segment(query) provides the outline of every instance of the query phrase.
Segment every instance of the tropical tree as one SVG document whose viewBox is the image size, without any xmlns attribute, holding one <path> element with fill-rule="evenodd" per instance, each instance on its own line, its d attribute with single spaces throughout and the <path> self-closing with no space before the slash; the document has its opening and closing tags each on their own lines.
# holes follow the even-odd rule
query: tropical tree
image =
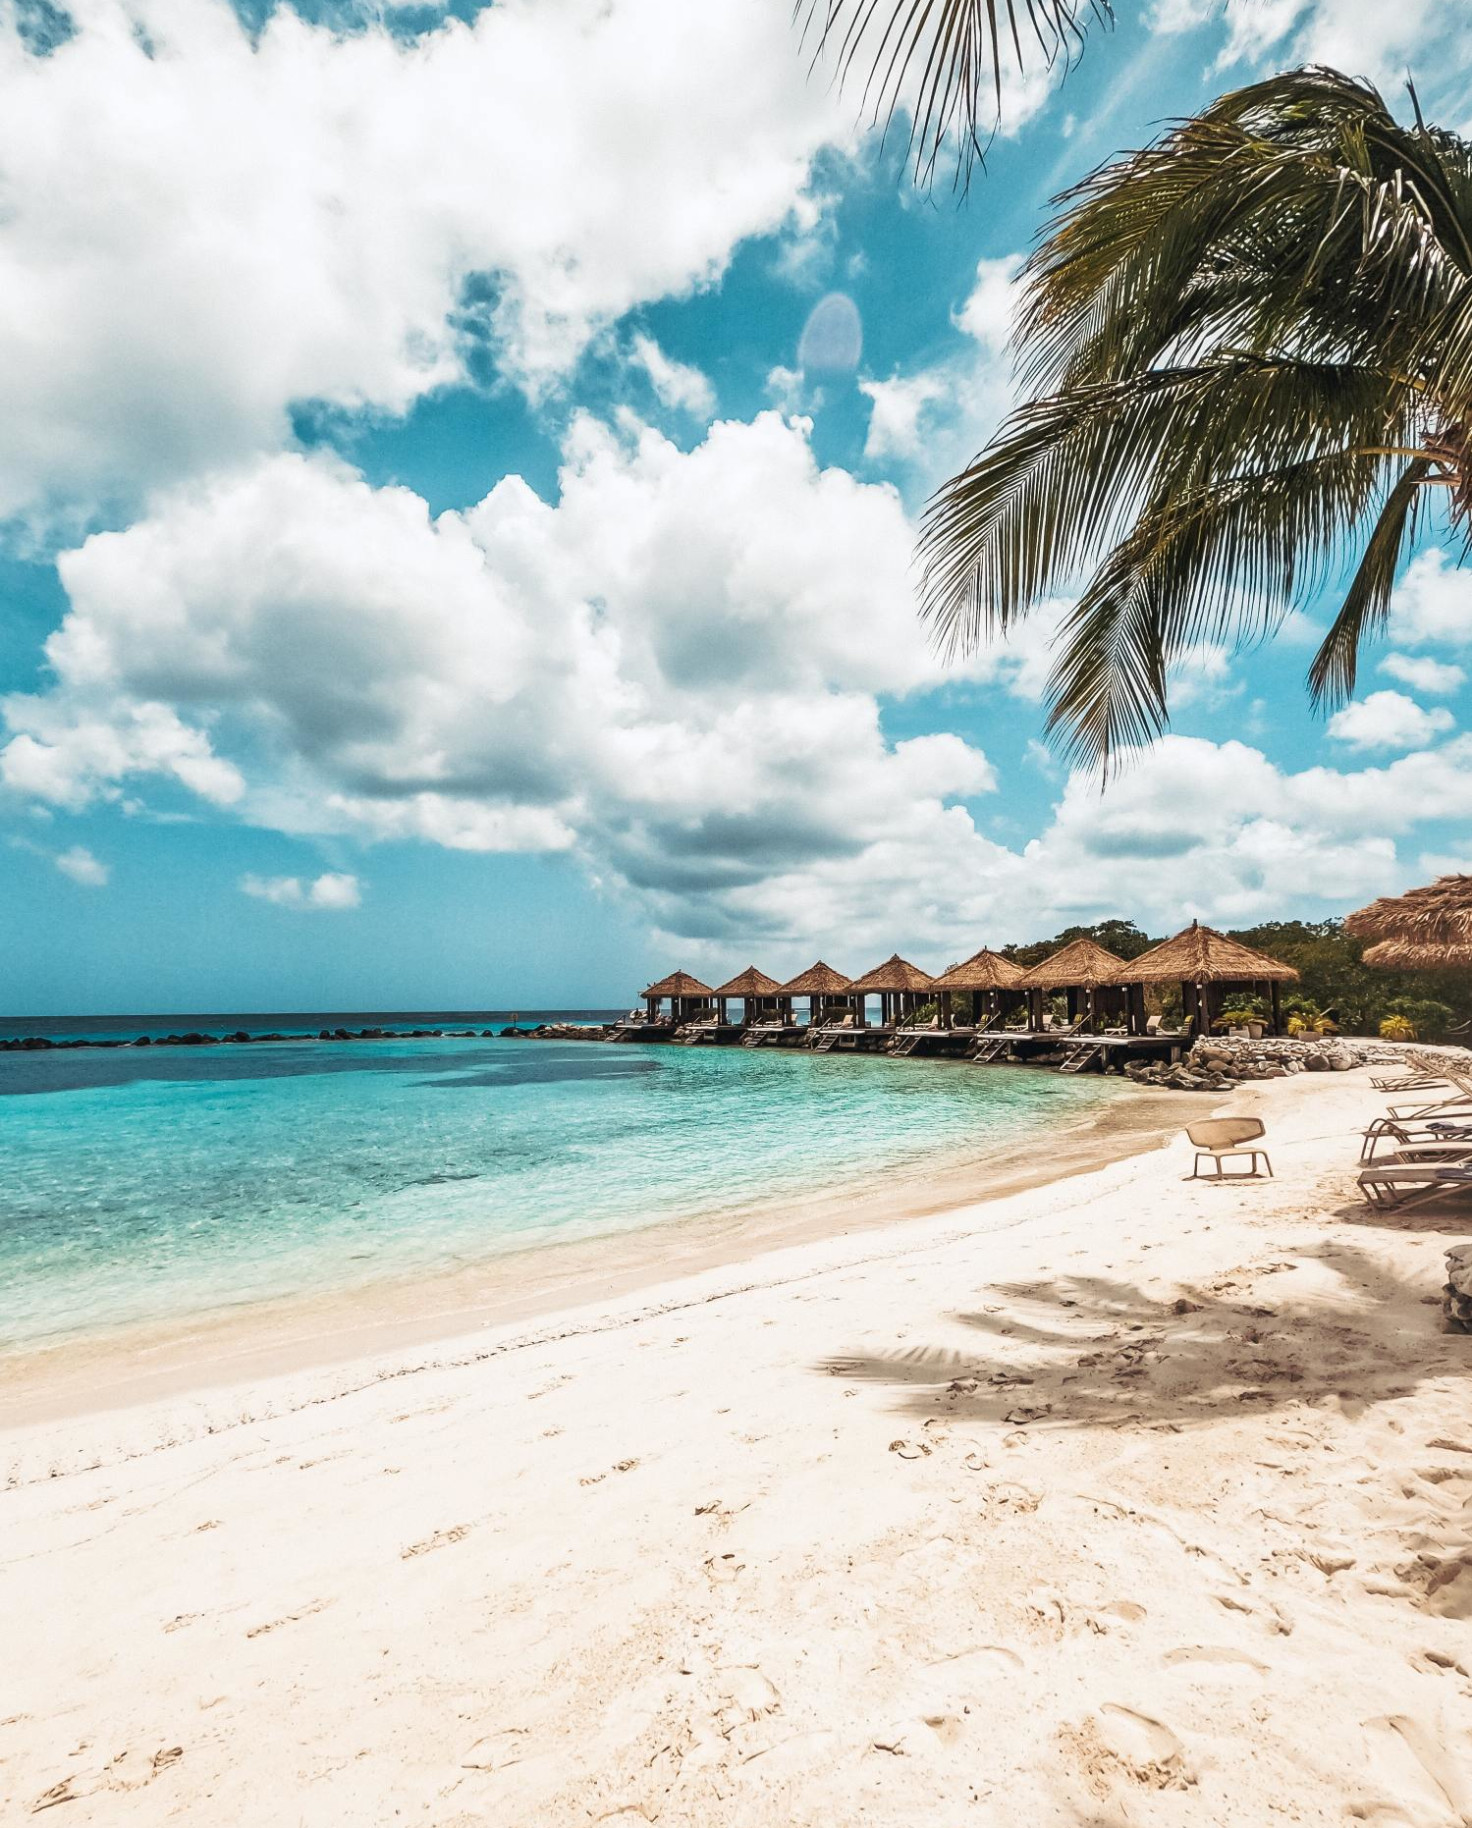
<svg viewBox="0 0 1472 1828">
<path fill-rule="evenodd" d="M 923 609 L 942 645 L 963 651 L 1006 631 L 1044 599 L 1086 582 L 1062 627 L 1050 690 L 1050 725 L 1077 759 L 1107 767 L 1121 748 L 1154 738 L 1166 727 L 1169 669 L 1200 644 L 1260 640 L 1352 566 L 1341 604 L 1309 674 L 1314 702 L 1331 706 L 1352 692 L 1360 643 L 1386 619 L 1394 580 L 1434 498 L 1463 539 L 1472 528 L 1472 145 L 1420 118 L 1400 124 L 1374 87 L 1330 70 L 1304 68 L 1228 94 L 1148 147 L 1103 167 L 1057 201 L 1057 214 L 1025 270 L 1015 339 L 1024 400 L 974 462 L 936 494 L 922 527 Z"/>
</svg>

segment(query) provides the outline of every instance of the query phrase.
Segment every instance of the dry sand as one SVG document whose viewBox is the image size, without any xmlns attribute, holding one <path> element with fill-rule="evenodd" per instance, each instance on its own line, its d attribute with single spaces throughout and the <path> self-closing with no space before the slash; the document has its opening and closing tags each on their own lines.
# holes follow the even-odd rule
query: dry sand
<svg viewBox="0 0 1472 1828">
<path fill-rule="evenodd" d="M 1357 1073 L 1267 1083 L 1231 1101 L 1266 1115 L 1277 1180 L 1229 1188 L 1187 1183 L 1183 1143 L 1007 1200 L 796 1248 L 454 1344 L 10 1430 L 0 1437 L 0 1820 L 59 1807 L 58 1822 L 234 1824 L 754 1825 L 1153 1824 L 1472 1823 L 1472 1340 L 1439 1332 L 1441 1253 L 1472 1218 L 1372 1215 L 1352 1193 L 1357 1128 L 1384 1103 Z"/>
</svg>

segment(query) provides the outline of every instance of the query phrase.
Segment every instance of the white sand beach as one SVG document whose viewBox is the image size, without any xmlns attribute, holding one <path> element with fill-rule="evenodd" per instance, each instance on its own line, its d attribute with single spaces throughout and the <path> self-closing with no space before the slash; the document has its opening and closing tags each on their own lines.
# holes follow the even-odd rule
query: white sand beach
<svg viewBox="0 0 1472 1828">
<path fill-rule="evenodd" d="M 1190 1182 L 1184 1141 L 1006 1199 L 797 1245 L 457 1340 L 8 1428 L 0 1438 L 0 1818 L 58 1809 L 65 1823 L 315 1824 L 690 1825 L 1204 1824 L 1472 1823 L 1472 1340 L 1439 1331 L 1443 1249 L 1472 1233 L 1472 1216 L 1372 1214 L 1353 1192 L 1358 1130 L 1385 1102 L 1360 1072 L 1255 1084 L 1230 1103 L 1265 1115 L 1276 1180 L 1227 1188 Z M 1211 1108 L 1181 1097 L 1180 1122 Z"/>
</svg>

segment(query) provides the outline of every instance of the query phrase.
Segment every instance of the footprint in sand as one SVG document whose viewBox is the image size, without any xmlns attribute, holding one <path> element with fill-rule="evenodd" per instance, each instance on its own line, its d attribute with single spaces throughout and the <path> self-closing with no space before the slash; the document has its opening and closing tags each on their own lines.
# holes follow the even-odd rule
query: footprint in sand
<svg viewBox="0 0 1472 1828">
<path fill-rule="evenodd" d="M 1449 1809 L 1460 1823 L 1472 1820 L 1472 1792 L 1461 1768 L 1439 1734 L 1408 1715 L 1378 1717 L 1364 1722 L 1372 1767 L 1400 1807 L 1415 1801 L 1438 1810 Z"/>
<path fill-rule="evenodd" d="M 1168 1667 L 1191 1666 L 1241 1667 L 1262 1674 L 1268 1673 L 1268 1666 L 1243 1651 L 1227 1646 L 1195 1645 L 1179 1647 L 1165 1652 L 1163 1660 Z"/>
<path fill-rule="evenodd" d="M 1137 1781 L 1157 1788 L 1180 1787 L 1191 1781 L 1186 1771 L 1183 1743 L 1173 1730 L 1156 1718 L 1119 1704 L 1105 1703 L 1096 1711 L 1096 1729 L 1103 1746 L 1126 1772 Z"/>
</svg>

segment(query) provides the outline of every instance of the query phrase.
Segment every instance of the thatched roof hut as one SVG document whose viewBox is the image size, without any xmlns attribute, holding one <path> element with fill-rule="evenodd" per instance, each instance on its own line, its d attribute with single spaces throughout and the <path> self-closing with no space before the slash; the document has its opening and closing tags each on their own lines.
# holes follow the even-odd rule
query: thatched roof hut
<svg viewBox="0 0 1472 1828">
<path fill-rule="evenodd" d="M 1298 981 L 1298 970 L 1194 921 L 1189 928 L 1125 964 L 1117 981 L 1126 984 L 1193 983 L 1264 983 Z"/>
<path fill-rule="evenodd" d="M 1344 929 L 1355 937 L 1376 942 L 1365 954 L 1365 962 L 1388 969 L 1445 968 L 1472 964 L 1472 875 L 1448 875 L 1402 896 L 1382 898 L 1347 917 Z"/>
<path fill-rule="evenodd" d="M 887 961 L 853 982 L 852 991 L 865 994 L 928 993 L 934 988 L 934 979 L 895 953 Z"/>
<path fill-rule="evenodd" d="M 993 951 L 983 947 L 961 964 L 952 967 L 933 980 L 935 989 L 945 991 L 990 991 L 1009 990 L 1019 987 L 1024 974 L 1023 967 Z"/>
<path fill-rule="evenodd" d="M 714 990 L 716 998 L 738 998 L 747 999 L 776 997 L 785 994 L 784 987 L 752 965 Z"/>
<path fill-rule="evenodd" d="M 1022 974 L 1017 983 L 1016 988 L 1048 992 L 1069 989 L 1091 990 L 1122 985 L 1125 961 L 1090 939 L 1078 938 Z"/>
<path fill-rule="evenodd" d="M 881 1024 L 887 1027 L 901 1020 L 933 995 L 934 979 L 895 953 L 888 960 L 854 982 L 851 993 L 858 1001 L 857 1007 L 862 1021 L 863 997 L 877 993 L 881 1003 Z"/>
<path fill-rule="evenodd" d="M 1370 946 L 1363 953 L 1363 962 L 1373 967 L 1386 970 L 1439 970 L 1472 967 L 1472 941 L 1459 943 L 1433 943 L 1391 937 Z"/>
<path fill-rule="evenodd" d="M 782 994 L 792 996 L 838 996 L 846 994 L 852 988 L 852 980 L 836 971 L 820 959 L 806 971 L 781 986 Z"/>
<path fill-rule="evenodd" d="M 709 999 L 716 994 L 710 987 L 683 970 L 677 970 L 645 990 L 641 1000 L 661 1000 L 667 998 L 692 998 Z"/>
<path fill-rule="evenodd" d="M 1299 980 L 1297 969 L 1194 921 L 1190 927 L 1126 964 L 1119 981 L 1136 988 L 1135 1023 L 1143 1019 L 1143 986 L 1180 983 L 1186 1022 L 1192 1032 L 1208 1032 L 1221 1012 L 1220 990 L 1224 986 L 1266 985 L 1270 988 L 1274 1032 L 1282 1030 L 1281 985 Z"/>
</svg>

